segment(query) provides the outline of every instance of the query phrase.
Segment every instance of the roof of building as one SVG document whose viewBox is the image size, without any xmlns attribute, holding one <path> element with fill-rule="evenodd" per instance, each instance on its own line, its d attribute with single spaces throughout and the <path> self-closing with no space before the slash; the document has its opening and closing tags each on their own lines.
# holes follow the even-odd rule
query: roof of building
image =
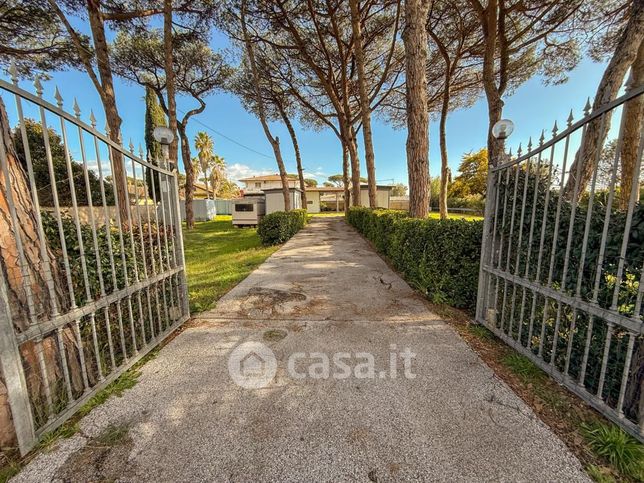
<svg viewBox="0 0 644 483">
<path fill-rule="evenodd" d="M 264 188 L 261 190 L 265 193 L 281 192 L 282 191 L 282 187 L 278 187 L 280 188 Z M 289 187 L 289 190 L 292 191 L 301 191 L 299 187 Z"/>
<path fill-rule="evenodd" d="M 323 187 L 306 187 L 306 191 L 317 192 L 343 192 L 345 188 L 341 187 L 327 187 L 321 186 Z"/>
<path fill-rule="evenodd" d="M 377 185 L 376 188 L 379 189 L 384 189 L 389 190 L 393 189 L 393 186 L 391 185 Z M 364 183 L 361 183 L 361 189 L 368 189 L 368 184 Z"/>
<path fill-rule="evenodd" d="M 276 173 L 276 174 L 257 176 L 247 178 L 239 179 L 239 181 L 247 182 L 260 181 L 281 181 L 281 176 Z M 287 174 L 287 177 L 292 180 L 297 179 L 297 175 L 291 174 Z"/>
</svg>

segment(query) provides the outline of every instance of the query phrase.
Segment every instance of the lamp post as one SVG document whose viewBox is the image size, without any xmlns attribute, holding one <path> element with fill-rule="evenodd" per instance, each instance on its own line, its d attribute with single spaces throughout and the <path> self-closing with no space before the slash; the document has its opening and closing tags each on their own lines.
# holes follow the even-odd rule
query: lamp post
<svg viewBox="0 0 644 483">
<path fill-rule="evenodd" d="M 514 130 L 514 124 L 511 120 L 507 119 L 501 119 L 494 124 L 492 128 L 492 134 L 495 138 L 499 140 L 501 145 L 500 154 L 503 158 L 506 156 L 505 151 L 505 146 L 504 141 L 510 136 Z M 493 165 L 502 164 L 505 159 L 498 159 L 499 162 L 494 162 Z"/>
<path fill-rule="evenodd" d="M 167 127 L 163 126 L 156 126 L 153 131 L 153 135 L 154 139 L 162 145 L 162 149 L 164 164 L 163 168 L 168 168 L 169 160 L 169 148 L 170 144 L 174 141 L 174 135 L 171 129 Z"/>
<path fill-rule="evenodd" d="M 174 139 L 174 134 L 170 128 L 163 126 L 156 126 L 153 131 L 153 136 L 155 140 L 161 144 L 163 156 L 163 168 L 172 171 L 172 175 L 163 174 L 164 179 L 161 183 L 161 172 L 159 176 L 161 187 L 161 199 L 167 193 L 169 203 L 168 210 L 168 216 L 170 220 L 170 224 L 175 227 L 172 231 L 173 237 L 174 260 L 168 263 L 174 264 L 174 268 L 179 268 L 180 272 L 177 275 L 180 285 L 181 312 L 184 318 L 189 318 L 189 307 L 187 293 L 187 281 L 186 277 L 183 239 L 181 231 L 181 210 L 179 198 L 178 183 L 178 171 L 177 163 L 169 160 L 169 147 Z M 162 201 L 162 210 L 166 211 Z M 172 288 L 172 277 L 170 284 Z"/>
<path fill-rule="evenodd" d="M 495 159 L 488 163 L 488 168 L 485 210 L 478 285 L 476 311 L 476 321 L 480 323 L 486 323 L 493 326 L 496 324 L 496 303 L 490 303 L 492 295 L 490 279 L 491 275 L 485 270 L 487 264 L 491 263 L 494 258 L 494 254 L 498 252 L 498 241 L 493 244 L 492 228 L 492 222 L 495 200 L 498 195 L 497 175 L 491 168 L 502 163 L 505 159 Z M 492 129 L 492 135 L 501 142 L 499 157 L 506 158 L 504 142 L 512 133 L 514 129 L 514 123 L 506 118 L 495 123 Z"/>
</svg>

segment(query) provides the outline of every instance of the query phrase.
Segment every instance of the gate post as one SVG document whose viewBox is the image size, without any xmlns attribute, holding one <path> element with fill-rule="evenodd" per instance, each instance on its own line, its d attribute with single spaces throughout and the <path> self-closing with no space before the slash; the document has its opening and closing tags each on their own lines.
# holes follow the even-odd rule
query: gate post
<svg viewBox="0 0 644 483">
<path fill-rule="evenodd" d="M 176 256 L 178 263 L 180 263 L 182 270 L 180 277 L 182 294 L 182 311 L 184 316 L 190 316 L 188 293 L 186 268 L 185 259 L 183 237 L 183 231 L 181 217 L 179 195 L 178 170 L 175 163 L 175 168 L 173 171 L 171 191 L 174 205 L 175 218 Z"/>
<path fill-rule="evenodd" d="M 493 171 L 491 163 L 488 169 L 486 199 L 484 214 L 484 221 L 481 248 L 481 254 L 479 272 L 479 276 L 475 317 L 476 321 L 480 323 L 485 323 L 486 319 L 486 309 L 488 305 L 488 289 L 490 276 L 484 272 L 484 267 L 491 258 L 493 248 L 490 238 L 493 213 L 497 191 L 496 177 Z"/>
<path fill-rule="evenodd" d="M 6 285 L 4 276 L 0 271 L 0 372 L 3 376 L 7 391 L 8 400 L 11 411 L 13 423 L 21 455 L 23 455 L 32 449 L 36 442 L 36 438 L 28 391 L 20 354 L 14 331 Z"/>
</svg>

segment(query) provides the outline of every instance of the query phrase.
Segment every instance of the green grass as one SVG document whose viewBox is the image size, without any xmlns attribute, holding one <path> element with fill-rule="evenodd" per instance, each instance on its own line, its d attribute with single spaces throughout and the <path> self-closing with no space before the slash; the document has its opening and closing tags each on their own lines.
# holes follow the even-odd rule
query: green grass
<svg viewBox="0 0 644 483">
<path fill-rule="evenodd" d="M 345 215 L 344 211 L 339 211 L 341 212 L 327 212 L 313 213 L 309 214 L 309 216 L 314 217 L 344 217 Z"/>
<path fill-rule="evenodd" d="M 644 446 L 635 439 L 613 424 L 606 424 L 596 422 L 582 425 L 582 433 L 595 454 L 607 461 L 621 472 L 637 481 L 644 481 Z"/>
<path fill-rule="evenodd" d="M 262 246 L 255 228 L 236 228 L 232 226 L 230 215 L 220 215 L 213 221 L 197 223 L 193 231 L 184 230 L 184 242 L 191 313 L 195 313 L 207 310 L 213 307 L 218 299 L 241 281 L 267 258 L 279 248 L 275 246 L 269 247 Z"/>
<path fill-rule="evenodd" d="M 129 427 L 126 425 L 116 425 L 112 424 L 107 427 L 96 439 L 96 443 L 100 445 L 105 447 L 109 447 L 114 446 L 122 442 L 128 435 Z"/>
<path fill-rule="evenodd" d="M 0 467 L 0 483 L 4 483 L 9 481 L 12 477 L 19 473 L 22 466 L 19 462 L 14 461 L 10 461 L 3 465 L 5 466 Z"/>
<path fill-rule="evenodd" d="M 525 356 L 513 352 L 503 357 L 501 362 L 509 368 L 522 379 L 525 383 L 533 383 L 541 380 L 545 377 L 545 373 L 534 364 Z"/>
<path fill-rule="evenodd" d="M 480 339 L 487 340 L 492 340 L 494 336 L 492 332 L 483 325 L 475 324 L 470 324 L 468 327 L 468 331 L 473 335 Z"/>
<path fill-rule="evenodd" d="M 596 465 L 589 465 L 586 467 L 586 471 L 593 480 L 598 483 L 615 483 L 616 481 L 614 477 L 604 468 L 600 467 Z"/>
<path fill-rule="evenodd" d="M 469 221 L 478 221 L 483 220 L 483 216 L 465 214 L 455 213 L 448 213 L 448 219 L 463 219 Z M 440 219 L 440 214 L 435 211 L 431 211 L 428 216 L 431 219 Z"/>
</svg>

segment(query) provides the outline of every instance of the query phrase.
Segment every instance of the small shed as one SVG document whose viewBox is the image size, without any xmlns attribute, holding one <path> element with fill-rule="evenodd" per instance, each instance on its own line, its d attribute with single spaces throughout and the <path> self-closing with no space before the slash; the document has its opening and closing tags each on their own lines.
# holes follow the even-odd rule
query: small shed
<svg viewBox="0 0 644 483">
<path fill-rule="evenodd" d="M 388 185 L 377 185 L 376 190 L 376 206 L 379 208 L 390 209 L 390 194 L 393 186 Z M 360 205 L 362 206 L 369 207 L 369 200 L 368 185 L 364 184 L 361 184 L 361 196 Z"/>
<path fill-rule="evenodd" d="M 265 214 L 266 213 L 264 196 L 251 195 L 238 199 L 232 200 L 232 224 L 235 226 L 257 226 Z"/>
<path fill-rule="evenodd" d="M 277 211 L 285 211 L 284 201 L 284 197 L 282 188 L 263 189 L 266 203 L 266 215 Z M 301 199 L 301 190 L 298 188 L 289 188 L 290 196 L 291 209 L 297 209 L 302 208 Z"/>
</svg>

